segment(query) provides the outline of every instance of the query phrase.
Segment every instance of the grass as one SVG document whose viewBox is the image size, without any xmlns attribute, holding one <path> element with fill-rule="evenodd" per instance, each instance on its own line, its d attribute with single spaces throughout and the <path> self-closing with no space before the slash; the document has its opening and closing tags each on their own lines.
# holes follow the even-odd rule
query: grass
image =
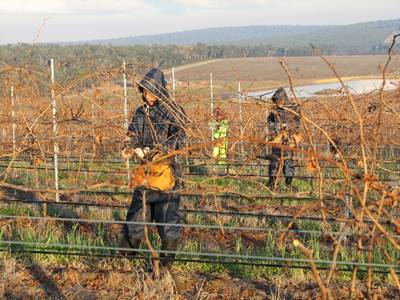
<svg viewBox="0 0 400 300">
<path fill-rule="evenodd" d="M 85 226 L 78 224 L 63 223 L 65 224 L 53 223 L 48 225 L 40 222 L 36 223 L 27 221 L 21 224 L 16 223 L 12 230 L 8 235 L 8 239 L 30 242 L 55 243 L 94 246 L 111 246 L 115 245 L 117 241 L 117 237 L 112 235 L 109 228 L 103 225 L 98 224 L 91 226 Z M 228 247 L 223 244 L 221 245 L 217 242 L 211 245 L 201 238 L 196 237 L 196 235 L 190 236 L 183 244 L 182 251 L 195 252 L 227 252 L 245 255 L 272 256 L 279 256 L 295 258 L 305 258 L 300 252 L 289 243 L 284 247 L 279 247 L 276 243 L 276 236 L 271 233 L 266 233 L 261 241 L 262 247 L 243 242 L 243 237 L 232 234 L 233 241 L 228 237 Z M 305 240 L 307 246 L 313 249 L 315 259 L 329 259 L 331 251 L 329 244 L 325 245 L 321 243 L 317 236 L 303 236 L 302 240 Z M 1 207 L 0 214 L 6 214 L 17 215 L 21 214 L 38 215 L 32 208 L 23 208 L 20 206 L 10 207 Z M 357 258 L 361 261 L 366 261 L 365 255 L 361 256 L 352 249 L 343 248 L 339 255 L 339 259 L 348 260 L 354 260 Z M 251 225 L 264 228 L 281 229 L 283 225 L 279 222 L 267 221 L 260 221 L 257 225 L 255 220 L 252 220 Z M 254 272 L 253 267 L 228 265 L 223 268 L 234 271 L 244 275 L 251 271 Z M 298 222 L 298 227 L 305 230 L 318 230 L 318 224 L 314 222 Z M 232 226 L 245 226 L 251 224 L 246 224 L 247 220 L 237 220 L 231 219 L 227 225 Z M 193 220 L 196 224 L 218 224 L 204 217 L 199 217 Z M 202 271 L 209 271 L 215 268 L 219 271 L 222 266 L 217 267 L 212 265 L 205 264 Z M 382 252 L 376 252 L 375 255 L 376 262 L 384 263 Z M 62 262 L 79 259 L 71 257 L 55 257 L 53 258 Z M 159 240 L 157 235 L 152 235 L 151 239 L 155 247 L 159 247 Z M 392 255 L 396 255 L 396 251 L 389 246 L 385 248 Z M 4 238 L 5 232 L 2 227 L 2 235 Z M 99 214 L 91 216 L 99 218 Z M 214 232 L 210 234 L 214 237 Z"/>
<path fill-rule="evenodd" d="M 37 226 L 41 229 L 43 225 L 28 224 L 29 226 L 15 227 L 12 232 L 12 239 L 35 242 L 60 243 L 67 243 L 77 245 L 109 246 L 116 245 L 118 238 L 114 233 L 110 235 L 110 228 L 102 225 L 85 226 L 81 225 L 55 224 L 38 231 Z M 284 257 L 305 258 L 298 250 L 292 247 L 290 241 L 295 237 L 293 236 L 288 239 L 285 247 L 281 247 L 277 253 L 276 237 L 266 232 L 261 243 L 263 247 L 245 244 L 242 235 L 232 235 L 227 247 L 222 244 L 209 244 L 202 237 L 191 236 L 184 242 L 183 251 L 210 251 L 227 253 L 226 251 L 246 255 L 273 256 L 279 255 Z M 190 223 L 235 226 L 250 226 L 280 230 L 286 227 L 287 222 L 254 218 L 214 217 L 197 215 L 189 217 Z M 63 207 L 49 206 L 49 216 L 97 218 L 109 220 L 114 218 L 120 220 L 124 220 L 124 215 L 120 210 L 82 209 Z M 246 182 L 233 178 L 216 178 L 201 186 L 211 190 L 229 187 L 229 190 L 242 193 L 257 193 L 263 195 L 260 191 L 259 186 L 256 182 Z M 329 260 L 332 249 L 328 241 L 322 242 L 317 236 L 300 235 L 296 236 L 304 241 L 306 245 L 313 250 L 315 259 Z M 226 269 L 243 275 L 255 273 L 255 268 L 247 266 L 202 264 L 199 270 L 208 271 Z M 1 207 L 0 213 L 8 215 L 39 215 L 39 211 L 32 206 L 24 205 L 10 205 Z M 339 254 L 339 260 L 352 261 L 357 259 L 363 262 L 367 261 L 365 253 L 360 254 L 353 249 L 343 248 Z M 18 176 L 11 177 L 10 182 L 24 186 L 32 184 L 32 176 L 23 176 L 23 172 L 17 171 Z M 296 221 L 297 228 L 304 230 L 320 230 L 320 223 L 311 221 Z M 302 201 L 290 199 L 271 201 L 267 205 L 280 205 L 285 204 L 291 206 L 303 205 Z M 310 186 L 306 181 L 295 179 L 294 184 L 296 189 L 304 191 L 309 190 Z M 61 176 L 62 187 L 67 187 L 67 182 L 74 179 L 78 182 L 84 177 L 67 177 Z M 376 262 L 385 263 L 382 253 L 382 248 L 373 255 Z M 204 180 L 207 176 L 192 176 L 193 186 Z M 261 200 L 241 200 L 242 204 L 266 204 Z M 75 257 L 54 257 L 53 260 L 70 261 L 75 261 L 80 259 Z M 151 234 L 151 240 L 155 247 L 159 247 L 159 239 L 157 234 Z M 398 257 L 397 251 L 388 245 L 385 249 L 394 258 Z M 92 168 L 98 170 L 108 170 L 108 167 L 100 164 L 93 164 Z M 218 204 L 218 198 L 209 202 L 211 208 Z M 291 275 L 302 274 L 299 270 L 290 270 Z M 39 172 L 41 178 L 45 178 L 45 172 Z M 262 184 L 266 185 L 266 179 L 260 179 Z M 266 272 L 260 267 L 260 276 Z M 270 272 L 274 273 L 280 270 L 272 268 Z M 27 163 L 18 163 L 19 166 L 23 166 Z M 250 168 L 244 172 L 254 171 Z M 340 230 L 334 226 L 333 230 Z M 79 166 L 71 166 L 72 169 Z M 329 185 L 324 187 L 330 189 Z"/>
<path fill-rule="evenodd" d="M 71 162 L 65 163 L 59 162 L 59 182 L 60 188 L 66 188 L 73 187 L 82 182 L 86 182 L 88 185 L 109 180 L 111 170 L 118 172 L 123 172 L 127 170 L 125 166 L 121 161 L 121 164 L 112 164 L 112 166 L 102 163 L 92 163 L 92 164 L 85 162 L 81 163 Z M 33 165 L 28 161 L 18 161 L 12 163 L 13 169 L 13 176 L 8 182 L 18 185 L 29 186 L 45 186 L 54 173 L 54 164 L 46 164 L 43 162 Z M 121 182 L 123 185 L 127 185 L 126 178 L 126 173 L 113 173 L 113 180 Z M 6 168 L 0 168 L 0 172 Z M 2 164 L 7 165 L 7 161 Z"/>
<path fill-rule="evenodd" d="M 270 257 L 280 257 L 305 259 L 304 255 L 292 245 L 293 238 L 298 238 L 309 248 L 313 250 L 313 255 L 316 260 L 330 260 L 333 249 L 331 242 L 316 235 L 304 234 L 288 234 L 283 244 L 277 241 L 277 234 L 267 232 L 256 236 L 246 235 L 241 232 L 234 232 L 226 231 L 222 234 L 219 230 L 207 231 L 192 231 L 181 243 L 180 250 L 188 252 L 209 252 Z M 93 225 L 52 222 L 48 224 L 31 222 L 24 223 L 14 222 L 11 233 L 7 227 L 0 223 L 0 238 L 32 242 L 40 242 L 52 244 L 67 244 L 87 246 L 116 246 L 121 235 L 120 230 L 115 231 L 109 226 L 99 224 Z M 274 278 L 285 277 L 297 281 L 303 281 L 310 280 L 310 272 L 306 270 L 275 267 L 260 267 L 230 264 L 199 263 L 187 263 L 175 262 L 175 268 L 187 272 L 203 272 L 216 275 L 227 273 L 240 278 Z M 274 229 L 278 231 L 286 227 L 289 222 L 262 218 L 238 218 L 226 216 L 218 217 L 199 215 L 189 215 L 187 219 L 189 223 L 222 225 L 229 226 L 244 226 Z M 124 220 L 125 216 L 123 210 L 118 210 L 91 208 L 77 208 L 53 206 L 49 205 L 48 212 L 49 216 L 92 218 L 109 220 L 113 219 Z M 203 188 L 211 189 L 228 188 L 232 191 L 263 194 L 255 182 L 244 182 L 239 179 L 225 178 L 217 178 L 202 185 Z M 104 260 L 92 258 L 83 258 L 78 256 L 33 254 L 29 256 L 32 261 L 54 265 L 81 265 L 87 262 L 100 262 Z M 291 207 L 300 207 L 307 202 L 290 199 L 265 202 L 261 200 L 256 201 L 243 199 L 237 203 L 243 205 L 261 205 L 267 208 L 280 206 Z M 17 215 L 40 215 L 40 211 L 35 206 L 18 204 L 0 207 L 0 214 Z M 367 262 L 366 252 L 358 252 L 353 246 L 340 248 L 338 260 L 342 261 L 354 261 Z M 382 253 L 385 249 L 394 260 L 400 259 L 398 252 L 391 245 L 383 245 L 376 248 L 374 254 L 374 263 L 386 263 Z M 321 230 L 321 224 L 313 221 L 296 221 L 296 227 L 303 230 Z M 31 185 L 31 177 L 24 177 L 22 172 L 17 176 L 11 177 L 11 181 L 23 185 Z M 299 191 L 311 190 L 311 185 L 307 181 L 295 179 L 293 184 Z M 214 209 L 225 203 L 217 198 L 208 200 L 205 209 Z M 351 280 L 351 273 L 341 272 L 335 276 L 335 280 L 345 282 Z M 150 239 L 156 250 L 160 245 L 160 239 L 155 232 L 151 231 Z M 375 279 L 388 283 L 390 279 L 389 275 L 374 275 Z M 80 178 L 61 177 L 62 182 L 66 185 L 75 180 L 84 180 Z M 206 176 L 192 176 L 194 186 L 203 180 Z M 364 273 L 359 273 L 358 278 L 363 281 L 366 277 Z M 331 186 L 325 185 L 324 189 L 328 190 L 336 186 L 333 182 Z M 93 164 L 93 168 L 102 169 L 101 165 Z M 180 258 L 195 258 L 197 257 L 179 255 Z M 331 230 L 341 230 L 337 224 Z M 260 179 L 261 183 L 265 184 L 267 179 Z M 188 206 L 194 206 L 193 202 L 189 201 Z M 102 253 L 114 253 L 111 251 L 102 251 Z M 0 254 L 0 257 L 4 257 L 10 254 Z M 258 171 L 249 169 L 248 172 Z M 320 273 L 326 274 L 325 270 Z"/>
<path fill-rule="evenodd" d="M 289 234 L 283 244 L 277 242 L 277 233 L 287 226 L 288 222 L 284 221 L 242 217 L 237 218 L 228 216 L 216 217 L 192 215 L 186 218 L 190 223 L 232 226 L 246 226 L 272 229 L 274 233 L 268 232 L 259 237 L 247 237 L 241 233 L 227 233 L 227 239 L 222 239 L 217 230 L 198 235 L 194 231 L 182 242 L 180 250 L 190 252 L 211 252 L 270 257 L 275 256 L 280 257 L 305 259 L 304 255 L 292 245 L 293 238 L 298 238 L 309 248 L 313 250 L 315 260 L 330 260 L 333 251 L 331 242 L 316 235 L 302 234 Z M 110 226 L 73 224 L 68 223 L 36 224 L 31 222 L 20 224 L 16 221 L 11 234 L 1 225 L 0 238 L 32 242 L 55 243 L 88 246 L 116 246 L 121 235 L 120 231 L 111 231 Z M 186 188 L 190 189 L 197 188 L 200 182 L 202 189 L 234 192 L 249 195 L 269 195 L 266 188 L 267 178 L 260 177 L 247 182 L 239 178 L 210 178 L 210 169 L 196 167 L 195 171 L 201 175 L 191 176 Z M 268 278 L 272 276 L 285 276 L 299 280 L 307 278 L 311 273 L 300 269 L 264 268 L 231 264 L 193 263 L 178 263 L 177 267 L 183 270 L 195 270 L 215 274 L 226 272 L 242 277 L 261 278 Z M 80 174 L 60 171 L 60 187 L 65 188 L 72 188 L 77 185 L 94 183 L 109 180 L 109 174 L 103 172 L 91 177 L 89 170 L 109 171 L 111 166 L 99 163 L 87 164 L 71 163 L 63 166 L 69 169 L 81 169 Z M 49 216 L 110 219 L 125 220 L 123 210 L 107 210 L 83 208 L 56 207 L 50 205 L 48 211 Z M 43 170 L 26 172 L 16 168 L 8 182 L 23 186 L 46 185 L 50 173 Z M 263 200 L 242 199 L 235 202 L 239 205 L 258 205 L 267 209 L 272 207 L 295 208 L 310 202 L 289 198 L 282 200 L 272 200 L 267 203 Z M 37 208 L 27 205 L 10 205 L 0 207 L 0 214 L 15 215 L 41 215 Z M 82 258 L 64 255 L 48 255 L 34 254 L 33 258 L 39 261 L 48 261 L 55 264 L 80 263 Z M 337 260 L 367 262 L 366 252 L 359 252 L 353 247 L 342 247 Z M 374 253 L 374 262 L 386 263 L 382 253 L 385 249 L 393 259 L 399 259 L 399 255 L 391 245 L 380 245 Z M 296 221 L 296 229 L 320 231 L 321 223 L 311 221 Z M 312 191 L 312 187 L 308 181 L 295 179 L 293 183 L 295 190 L 306 192 Z M 219 198 L 207 199 L 207 209 L 221 208 L 223 203 Z M 258 175 L 267 172 L 267 167 L 258 170 L 252 167 L 243 167 L 240 172 Z M 337 182 L 324 180 L 324 191 L 336 192 Z M 150 239 L 155 248 L 160 247 L 160 240 L 157 234 L 151 234 Z M 324 169 L 324 176 L 341 175 L 339 170 Z M 350 274 L 341 272 L 337 278 L 348 281 Z M 31 164 L 24 162 L 14 162 L 14 166 L 24 167 Z M 126 177 L 124 173 L 113 178 L 123 182 Z M 286 187 L 282 181 L 277 189 L 283 191 Z M 111 168 L 125 169 L 122 163 Z M 339 226 L 334 226 L 331 230 L 340 230 Z M 188 201 L 189 207 L 193 207 L 193 201 Z M 122 196 L 118 199 L 127 201 L 126 197 Z M 44 167 L 44 164 L 39 164 L 38 167 Z M 102 253 L 111 253 L 109 250 Z"/>
</svg>

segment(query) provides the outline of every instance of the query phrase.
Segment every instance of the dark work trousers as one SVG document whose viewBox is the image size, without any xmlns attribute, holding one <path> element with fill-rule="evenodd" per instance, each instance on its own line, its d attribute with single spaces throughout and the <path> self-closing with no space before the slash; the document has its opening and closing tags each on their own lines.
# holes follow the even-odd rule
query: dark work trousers
<svg viewBox="0 0 400 300">
<path fill-rule="evenodd" d="M 272 153 L 270 158 L 269 171 L 270 182 L 274 184 L 277 176 L 279 168 L 282 168 L 280 173 L 286 178 L 286 183 L 291 184 L 293 178 L 295 174 L 294 163 L 291 151 L 284 151 L 279 148 L 272 148 Z"/>
<path fill-rule="evenodd" d="M 146 217 L 143 221 L 143 189 L 135 189 L 132 199 L 132 201 L 127 214 L 126 221 L 137 222 L 150 222 L 174 224 L 180 224 L 180 219 L 179 212 L 180 196 L 176 194 L 169 194 L 152 190 L 146 190 Z M 176 251 L 181 234 L 181 226 L 156 225 L 162 242 L 161 249 L 163 250 Z M 144 226 L 136 224 L 124 224 L 123 232 L 124 238 L 130 248 L 139 248 L 144 232 Z M 169 265 L 175 256 L 174 254 L 167 254 L 161 253 L 160 256 L 161 263 L 164 265 Z"/>
</svg>

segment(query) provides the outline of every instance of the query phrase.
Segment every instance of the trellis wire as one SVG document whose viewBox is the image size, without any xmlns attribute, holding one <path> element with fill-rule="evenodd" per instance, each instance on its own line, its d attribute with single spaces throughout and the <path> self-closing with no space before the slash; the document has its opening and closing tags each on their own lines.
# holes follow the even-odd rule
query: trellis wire
<svg viewBox="0 0 400 300">
<path fill-rule="evenodd" d="M 224 211 L 213 210 L 213 211 L 208 210 L 188 209 L 179 209 L 179 212 L 186 213 L 200 214 L 209 215 L 222 215 L 244 217 L 272 219 L 277 219 L 290 220 L 295 219 L 301 221 L 305 220 L 308 221 L 327 222 L 338 223 L 347 223 L 352 221 L 347 218 L 351 215 L 346 214 L 347 219 L 340 219 L 328 217 L 324 218 L 307 216 L 281 215 L 273 214 L 269 214 L 250 212 Z M 56 202 L 40 200 L 12 199 L 0 198 L 0 203 L 18 203 L 30 205 L 31 204 L 40 205 L 44 204 L 51 205 L 61 205 L 83 207 L 96 207 L 110 209 L 128 209 L 130 205 L 126 204 L 110 204 L 106 203 L 86 202 L 78 202 L 62 201 Z M 382 220 L 380 224 L 390 224 L 390 220 Z M 372 223 L 372 221 L 368 220 L 363 220 L 364 223 Z"/>
<path fill-rule="evenodd" d="M 72 256 L 84 256 L 104 258 L 124 259 L 127 258 L 131 260 L 147 260 L 150 258 L 143 256 L 134 256 L 130 255 L 126 256 L 117 254 L 105 254 L 82 252 L 51 251 L 45 250 L 20 249 L 0 248 L 0 252 L 20 253 L 25 254 L 59 255 Z M 301 269 L 309 270 L 312 268 L 308 265 L 278 264 L 266 263 L 262 263 L 258 262 L 256 263 L 237 261 L 230 261 L 203 259 L 186 259 L 178 257 L 174 257 L 174 261 L 189 263 L 208 263 L 226 265 L 238 265 L 258 267 L 278 268 Z M 335 271 L 340 272 L 353 272 L 353 268 L 335 268 Z M 374 273 L 379 274 L 387 274 L 387 271 L 378 270 L 374 270 Z M 321 270 L 329 270 L 329 267 L 319 266 L 318 269 Z M 363 269 L 358 269 L 360 273 L 365 273 L 369 270 Z M 159 260 L 160 258 L 155 257 L 151 260 Z M 122 271 L 127 272 L 126 270 L 116 270 L 120 272 Z M 138 252 L 139 255 L 143 253 Z M 397 270 L 396 273 L 400 273 Z"/>
<path fill-rule="evenodd" d="M 206 173 L 202 172 L 194 173 L 196 172 L 183 172 L 182 175 L 187 176 L 211 176 L 219 178 L 228 178 L 232 179 L 247 178 L 267 178 L 270 176 L 267 174 L 236 174 L 232 175 L 227 172 L 221 173 L 215 172 L 211 171 Z M 82 172 L 91 173 L 114 174 L 126 174 L 126 171 L 122 171 L 121 169 L 113 170 L 99 170 L 80 168 L 82 169 L 70 168 L 63 168 L 57 167 L 58 172 Z M 24 166 L 18 166 L 0 165 L 0 168 L 20 169 L 25 170 L 46 170 L 51 171 L 57 169 L 54 167 Z M 295 175 L 291 178 L 297 179 L 308 180 L 319 179 L 319 177 L 315 176 Z M 326 175 L 324 178 L 326 180 L 344 180 L 344 177 Z M 387 178 L 379 178 L 379 181 L 384 182 L 397 182 L 400 181 L 396 178 L 391 179 Z M 186 167 L 197 166 L 195 165 L 191 165 L 187 166 L 183 166 Z M 293 166 L 299 168 L 303 168 L 303 166 Z M 216 164 L 213 166 L 221 166 Z M 395 172 L 398 170 L 394 170 Z"/>
<path fill-rule="evenodd" d="M 23 216 L 4 215 L 0 215 L 0 219 L 17 220 L 46 221 L 58 221 L 67 222 L 84 223 L 107 224 L 129 225 L 152 226 L 163 226 L 183 228 L 202 229 L 211 229 L 233 231 L 242 231 L 265 232 L 281 232 L 316 235 L 353 236 L 363 236 L 359 234 L 349 232 L 305 230 L 289 229 L 278 230 L 269 228 L 235 226 L 213 225 L 191 224 L 175 224 L 159 222 L 128 221 L 93 219 L 62 218 L 58 217 L 45 217 Z M 400 235 L 393 235 L 394 238 L 400 238 Z"/>
<path fill-rule="evenodd" d="M 276 257 L 245 255 L 220 253 L 204 252 L 195 252 L 179 251 L 161 250 L 161 249 L 156 252 L 166 254 L 173 254 L 187 256 L 195 256 L 216 258 L 235 259 L 244 259 L 256 261 L 292 262 L 295 263 L 308 263 L 307 259 Z M 151 253 L 152 250 L 140 248 L 126 248 L 118 247 L 100 246 L 78 245 L 54 243 L 29 242 L 13 241 L 6 241 L 0 241 L 0 245 L 17 246 L 51 247 L 55 247 L 71 249 L 86 250 L 93 250 L 116 251 L 132 253 L 134 252 Z M 335 263 L 337 265 L 343 266 L 383 268 L 395 268 L 399 273 L 400 269 L 399 265 L 393 264 L 368 263 L 349 261 L 341 261 L 319 260 L 313 260 L 317 264 L 330 265 Z"/>
</svg>

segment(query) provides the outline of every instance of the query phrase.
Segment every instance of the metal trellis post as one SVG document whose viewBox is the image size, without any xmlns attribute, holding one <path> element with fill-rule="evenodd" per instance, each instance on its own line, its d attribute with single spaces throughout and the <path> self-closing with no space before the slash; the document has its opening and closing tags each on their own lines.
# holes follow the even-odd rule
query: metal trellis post
<svg viewBox="0 0 400 300">
<path fill-rule="evenodd" d="M 175 73 L 175 69 L 176 68 L 172 67 L 172 85 L 173 97 L 175 100 L 176 86 Z"/>
<path fill-rule="evenodd" d="M 11 86 L 11 106 L 12 112 L 11 110 L 12 126 L 12 132 L 13 150 L 15 156 L 16 152 L 15 154 L 16 148 L 16 131 L 15 112 L 15 95 L 14 86 Z"/>
<path fill-rule="evenodd" d="M 128 110 L 127 91 L 127 83 L 126 68 L 126 64 L 124 60 L 123 62 L 123 83 L 124 107 L 124 119 L 125 131 L 127 132 L 129 127 L 128 118 Z M 126 159 L 127 177 L 129 183 L 130 181 L 130 163 L 129 159 L 130 158 Z"/>
<path fill-rule="evenodd" d="M 58 155 L 59 149 L 57 141 L 57 107 L 55 93 L 55 86 L 54 65 L 54 59 L 50 59 L 51 82 L 51 87 L 52 109 L 52 126 L 53 130 L 54 146 L 53 151 L 54 149 L 54 177 L 55 181 L 56 197 L 56 202 L 59 202 L 60 199 L 59 194 L 59 184 L 58 163 Z"/>
<path fill-rule="evenodd" d="M 242 158 L 244 155 L 244 151 L 243 136 L 243 118 L 242 103 L 241 86 L 240 80 L 238 83 L 238 89 L 239 107 L 239 112 L 240 130 L 240 138 L 241 152 Z"/>
</svg>

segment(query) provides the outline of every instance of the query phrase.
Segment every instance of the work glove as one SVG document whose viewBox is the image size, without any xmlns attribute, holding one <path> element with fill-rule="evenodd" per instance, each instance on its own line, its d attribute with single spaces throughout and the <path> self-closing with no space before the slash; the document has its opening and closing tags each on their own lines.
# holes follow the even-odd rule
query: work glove
<svg viewBox="0 0 400 300">
<path fill-rule="evenodd" d="M 129 159 L 134 155 L 133 150 L 130 146 L 129 141 L 130 143 L 130 137 L 126 136 L 124 140 L 124 144 L 121 151 L 121 155 L 124 159 L 128 160 Z"/>
<path fill-rule="evenodd" d="M 121 152 L 121 156 L 125 159 L 127 160 L 131 158 L 134 154 L 133 149 L 128 147 L 124 148 L 123 148 Z"/>
<path fill-rule="evenodd" d="M 150 153 L 150 149 L 149 147 L 141 148 L 137 147 L 139 148 L 135 148 L 133 151 L 136 156 L 137 157 L 142 160 Z"/>
<path fill-rule="evenodd" d="M 129 159 L 133 157 L 134 155 L 140 159 L 143 160 L 148 153 L 150 152 L 150 148 L 148 147 L 142 148 L 138 147 L 133 149 L 129 147 L 127 147 L 122 149 L 121 154 L 124 159 Z"/>
<path fill-rule="evenodd" d="M 296 145 L 299 145 L 304 138 L 304 137 L 303 133 L 299 132 L 297 133 L 295 133 L 292 137 Z"/>
</svg>

